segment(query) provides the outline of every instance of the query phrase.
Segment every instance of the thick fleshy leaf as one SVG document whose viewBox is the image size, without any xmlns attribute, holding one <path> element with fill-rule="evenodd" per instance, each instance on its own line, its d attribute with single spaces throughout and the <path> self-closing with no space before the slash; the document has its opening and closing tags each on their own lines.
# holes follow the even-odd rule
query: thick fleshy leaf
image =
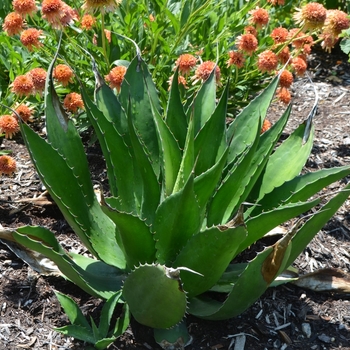
<svg viewBox="0 0 350 350">
<path fill-rule="evenodd" d="M 195 137 L 199 131 L 204 125 L 210 117 L 214 111 L 216 106 L 216 89 L 215 72 L 215 68 L 211 73 L 209 77 L 202 85 L 196 96 L 195 96 L 192 108 L 193 108 L 194 132 Z"/>
<path fill-rule="evenodd" d="M 193 176 L 191 176 L 184 188 L 168 197 L 161 203 L 156 212 L 154 223 L 152 229 L 155 235 L 157 254 L 156 252 L 157 261 L 163 264 L 171 264 L 175 259 L 177 255 L 192 235 L 198 233 L 201 226 L 200 215 L 200 209 L 193 188 Z"/>
<path fill-rule="evenodd" d="M 71 253 L 67 255 L 57 241 L 53 233 L 42 227 L 37 227 L 25 226 L 17 229 L 13 234 L 14 239 L 19 243 L 46 256 L 54 262 L 65 276 L 89 294 L 106 299 L 107 299 L 121 288 L 123 277 L 122 271 L 119 270 L 100 261 L 82 256 L 78 254 Z"/>
<path fill-rule="evenodd" d="M 179 271 L 174 269 L 170 270 L 166 266 L 156 265 L 145 265 L 139 267 L 130 274 L 125 281 L 123 288 L 123 295 L 130 308 L 131 313 L 138 322 L 149 327 L 162 329 L 171 327 L 180 322 L 185 314 L 187 305 L 186 294 L 182 289 L 179 277 Z"/>
<path fill-rule="evenodd" d="M 138 193 L 137 188 L 137 180 L 131 154 L 128 147 L 125 142 L 125 135 L 121 136 L 115 126 L 115 122 L 109 119 L 108 115 L 101 112 L 91 100 L 84 89 L 82 87 L 82 94 L 87 115 L 95 130 L 97 136 L 106 161 L 108 179 L 112 195 L 119 198 L 120 202 L 118 208 L 129 212 L 137 212 L 135 197 Z M 109 94 L 106 95 L 103 101 L 108 99 Z M 99 95 L 102 97 L 102 91 Z"/>
<path fill-rule="evenodd" d="M 121 239 L 123 248 L 126 258 L 128 267 L 131 269 L 135 266 L 139 266 L 140 264 L 151 263 L 155 260 L 155 243 L 153 239 L 153 235 L 150 230 L 150 228 L 145 221 L 136 216 L 127 213 L 110 210 L 106 208 L 105 211 L 107 214 L 113 221 L 116 225 Z"/>
<path fill-rule="evenodd" d="M 262 123 L 266 116 L 267 109 L 270 105 L 279 81 L 279 78 L 276 76 L 267 88 L 258 96 L 246 107 L 241 112 L 229 126 L 227 132 L 227 139 L 231 140 L 230 145 L 230 153 L 227 161 L 230 163 L 245 150 L 246 146 L 254 142 L 256 135 L 256 130 L 259 123 Z"/>
<path fill-rule="evenodd" d="M 228 95 L 229 89 L 227 84 L 220 100 L 213 113 L 200 130 L 196 136 L 194 144 L 195 148 L 195 155 L 196 161 L 195 174 L 198 175 L 204 172 L 213 166 L 218 158 L 221 157 L 220 151 L 226 150 L 221 148 L 222 145 L 226 145 L 226 126 L 227 104 Z"/>
<path fill-rule="evenodd" d="M 174 74 L 171 86 L 167 107 L 166 112 L 166 116 L 165 121 L 168 126 L 176 139 L 178 141 L 179 147 L 183 149 L 185 144 L 187 125 L 187 117 L 184 110 L 179 90 L 178 77 L 178 70 L 176 70 Z"/>
<path fill-rule="evenodd" d="M 257 182 L 253 190 L 252 199 L 255 197 L 259 201 L 266 194 L 271 192 L 275 188 L 299 175 L 311 151 L 313 142 L 314 128 L 312 127 L 309 139 L 306 143 L 303 143 L 303 139 L 305 128 L 305 123 L 303 123 L 282 143 L 270 157 L 268 161 L 264 172 Z"/>
<path fill-rule="evenodd" d="M 157 132 L 153 116 L 152 106 L 160 112 L 160 105 L 158 95 L 147 66 L 140 56 L 136 56 L 131 62 L 124 77 L 123 88 L 119 96 L 119 100 L 125 111 L 128 111 L 128 119 L 131 118 L 137 135 L 143 147 L 146 154 L 150 157 L 152 166 L 155 174 L 158 177 L 160 173 L 159 152 Z M 130 125 L 128 124 L 129 129 L 130 131 Z"/>
<path fill-rule="evenodd" d="M 225 228 L 215 227 L 209 228 L 191 237 L 174 262 L 173 266 L 178 267 L 184 266 L 202 275 L 194 274 L 188 271 L 181 271 L 180 274 L 184 289 L 190 297 L 203 293 L 212 287 L 219 279 L 235 255 L 239 246 L 247 234 L 246 230 L 244 226 L 239 226 L 232 228 Z"/>
<path fill-rule="evenodd" d="M 22 134 L 34 163 L 39 174 L 48 191 L 59 207 L 68 222 L 85 245 L 93 254 L 98 256 L 106 262 L 112 265 L 123 269 L 126 263 L 120 248 L 115 241 L 115 226 L 111 220 L 104 214 L 94 194 L 92 203 L 88 201 L 78 181 L 76 181 L 76 176 L 63 157 L 49 144 L 25 124 L 21 124 L 21 128 Z M 58 181 L 57 174 L 66 180 L 64 181 Z"/>
<path fill-rule="evenodd" d="M 99 333 L 101 338 L 105 338 L 107 337 L 110 326 L 111 319 L 115 310 L 115 308 L 121 296 L 121 291 L 116 293 L 107 300 L 102 309 L 100 319 L 99 328 L 98 326 Z"/>
</svg>

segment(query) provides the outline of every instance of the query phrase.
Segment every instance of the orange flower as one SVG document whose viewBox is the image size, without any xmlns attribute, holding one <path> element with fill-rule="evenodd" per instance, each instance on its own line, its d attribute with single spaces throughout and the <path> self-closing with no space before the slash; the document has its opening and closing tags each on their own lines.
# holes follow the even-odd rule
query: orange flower
<svg viewBox="0 0 350 350">
<path fill-rule="evenodd" d="M 304 6 L 300 9 L 297 9 L 297 12 L 293 16 L 294 20 L 299 24 L 302 25 L 305 30 L 308 29 L 312 30 L 318 28 L 322 27 L 326 19 L 326 10 L 323 5 L 316 2 L 310 2 Z"/>
<path fill-rule="evenodd" d="M 305 72 L 307 68 L 307 64 L 305 60 L 299 56 L 294 58 L 293 57 L 291 65 L 293 68 L 296 74 L 296 75 L 300 76 L 304 75 Z"/>
<path fill-rule="evenodd" d="M 0 157 L 0 175 L 4 174 L 6 175 L 10 175 L 16 171 L 16 162 L 11 156 L 3 155 L 1 156 Z"/>
<path fill-rule="evenodd" d="M 28 15 L 32 15 L 37 11 L 37 7 L 35 3 L 35 0 L 13 0 L 12 3 L 12 4 L 14 11 L 23 16 Z"/>
<path fill-rule="evenodd" d="M 52 27 L 56 29 L 60 29 L 62 27 L 61 20 L 64 14 L 63 10 L 64 4 L 65 3 L 61 0 L 43 0 L 42 4 L 41 13 L 42 11 L 42 16 L 47 22 L 51 24 Z"/>
<path fill-rule="evenodd" d="M 255 36 L 256 38 L 258 34 L 256 28 L 253 26 L 246 26 L 244 29 L 244 34 L 251 34 Z"/>
<path fill-rule="evenodd" d="M 0 116 L 0 131 L 1 133 L 5 133 L 5 138 L 13 139 L 12 138 L 12 136 L 16 134 L 20 129 L 17 118 L 14 117 L 10 115 L 4 115 Z"/>
<path fill-rule="evenodd" d="M 108 42 L 110 43 L 111 41 L 111 31 L 106 29 L 104 29 L 104 32 Z"/>
<path fill-rule="evenodd" d="M 186 75 L 187 74 L 196 66 L 197 61 L 196 57 L 190 54 L 183 54 L 179 56 L 175 63 L 176 67 L 179 67 L 179 72 Z"/>
<path fill-rule="evenodd" d="M 236 44 L 239 50 L 243 51 L 249 55 L 251 56 L 253 52 L 257 49 L 258 45 L 258 41 L 256 37 L 252 34 L 245 34 L 238 36 L 236 39 Z"/>
<path fill-rule="evenodd" d="M 260 133 L 261 134 L 265 132 L 270 129 L 272 125 L 270 121 L 268 119 L 264 119 L 262 127 Z"/>
<path fill-rule="evenodd" d="M 33 82 L 34 86 L 34 92 L 37 93 L 41 93 L 44 91 L 47 73 L 44 68 L 34 68 L 27 73 L 31 78 Z"/>
<path fill-rule="evenodd" d="M 279 60 L 282 64 L 286 64 L 288 61 L 290 57 L 290 51 L 288 46 L 286 46 L 282 51 L 277 54 L 277 56 Z"/>
<path fill-rule="evenodd" d="M 20 39 L 23 45 L 28 48 L 29 51 L 32 51 L 34 47 L 40 48 L 39 47 L 43 45 L 42 44 L 39 40 L 40 35 L 41 37 L 42 31 L 43 30 L 38 30 L 34 28 L 30 28 L 26 30 L 24 30 L 21 34 Z"/>
<path fill-rule="evenodd" d="M 282 87 L 289 88 L 292 84 L 294 79 L 292 73 L 287 70 L 283 70 L 280 76 L 279 85 Z"/>
<path fill-rule="evenodd" d="M 32 108 L 30 108 L 26 105 L 24 104 L 20 104 L 15 110 L 15 111 L 20 117 L 24 122 L 33 122 Z M 17 115 L 15 114 L 11 115 L 16 118 L 17 118 Z"/>
<path fill-rule="evenodd" d="M 339 39 L 338 37 L 334 37 L 334 36 L 330 34 L 325 32 L 325 33 L 320 34 L 320 38 L 323 38 L 323 40 L 321 44 L 321 46 L 325 51 L 330 53 L 332 49 L 338 41 Z"/>
<path fill-rule="evenodd" d="M 112 12 L 117 9 L 122 0 L 85 0 L 85 2 L 82 8 L 87 11 L 89 12 L 93 12 L 97 10 L 99 10 L 102 12 Z"/>
<path fill-rule="evenodd" d="M 195 76 L 193 77 L 194 83 L 198 82 L 200 80 L 204 81 L 208 79 L 210 75 L 214 68 L 215 68 L 215 75 L 216 81 L 219 85 L 220 83 L 220 79 L 221 75 L 220 68 L 214 63 L 216 62 L 209 61 L 205 61 L 199 65 L 195 72 Z"/>
<path fill-rule="evenodd" d="M 79 108 L 83 109 L 84 108 L 84 104 L 82 98 L 80 94 L 75 92 L 74 92 L 67 94 L 63 102 L 64 108 L 70 112 L 75 113 L 76 113 Z"/>
<path fill-rule="evenodd" d="M 285 0 L 267 0 L 267 2 L 272 4 L 274 7 L 277 3 L 279 5 L 283 5 L 285 4 Z"/>
<path fill-rule="evenodd" d="M 257 61 L 258 69 L 262 72 L 270 72 L 276 69 L 278 64 L 278 58 L 276 54 L 270 50 L 265 50 L 265 51 L 259 54 L 258 57 L 258 63 Z"/>
<path fill-rule="evenodd" d="M 285 104 L 289 104 L 291 100 L 291 95 L 290 91 L 286 88 L 284 87 L 282 87 L 278 89 L 276 93 L 277 98 L 283 103 Z"/>
<path fill-rule="evenodd" d="M 79 19 L 78 12 L 65 3 L 63 3 L 62 10 L 62 15 L 60 19 L 60 22 L 63 27 L 67 26 L 71 24 L 75 21 Z"/>
<path fill-rule="evenodd" d="M 110 83 L 110 87 L 113 88 L 111 89 L 116 88 L 119 94 L 120 91 L 122 82 L 123 82 L 124 76 L 127 70 L 128 69 L 124 66 L 118 66 L 116 67 L 115 67 L 110 71 L 108 75 L 105 76 L 106 81 Z"/>
<path fill-rule="evenodd" d="M 273 29 L 270 35 L 274 41 L 275 44 L 278 44 L 286 42 L 289 33 L 287 29 L 282 27 L 278 27 L 278 28 Z"/>
<path fill-rule="evenodd" d="M 178 75 L 178 84 L 180 85 L 184 85 L 182 86 L 186 89 L 188 88 L 187 86 L 187 82 L 185 77 L 181 75 Z M 174 76 L 172 75 L 169 79 L 168 81 L 169 85 L 169 91 L 173 80 L 173 78 Z"/>
<path fill-rule="evenodd" d="M 3 30 L 10 36 L 12 36 L 18 34 L 22 31 L 24 24 L 24 23 L 23 19 L 21 15 L 15 12 L 11 12 L 5 17 L 3 25 Z"/>
<path fill-rule="evenodd" d="M 249 14 L 251 14 L 250 22 L 254 25 L 255 25 L 258 30 L 264 26 L 266 26 L 269 20 L 269 15 L 267 10 L 260 8 L 257 7 L 256 9 L 249 11 Z"/>
<path fill-rule="evenodd" d="M 325 21 L 323 30 L 328 33 L 334 35 L 332 36 L 337 37 L 342 31 L 343 30 L 348 29 L 350 25 L 348 16 L 345 12 L 338 10 L 334 9 L 336 10 L 327 10 L 326 13 L 326 19 Z"/>
<path fill-rule="evenodd" d="M 34 92 L 34 84 L 30 76 L 28 75 L 19 75 L 21 76 L 17 76 L 11 85 L 12 87 L 12 92 L 21 97 L 22 96 L 29 96 L 33 94 Z"/>
<path fill-rule="evenodd" d="M 244 66 L 245 60 L 244 56 L 241 52 L 233 51 L 229 51 L 229 59 L 227 62 L 227 66 L 235 65 L 238 68 L 243 68 Z"/>
<path fill-rule="evenodd" d="M 96 22 L 96 18 L 89 14 L 85 14 L 82 18 L 81 23 L 81 27 L 86 30 L 91 30 L 93 26 L 94 26 Z"/>
<path fill-rule="evenodd" d="M 67 86 L 71 81 L 72 83 L 72 79 L 74 75 L 74 74 L 71 68 L 64 64 L 60 64 L 56 66 L 53 71 L 53 77 L 57 82 L 62 84 L 63 86 Z"/>
</svg>

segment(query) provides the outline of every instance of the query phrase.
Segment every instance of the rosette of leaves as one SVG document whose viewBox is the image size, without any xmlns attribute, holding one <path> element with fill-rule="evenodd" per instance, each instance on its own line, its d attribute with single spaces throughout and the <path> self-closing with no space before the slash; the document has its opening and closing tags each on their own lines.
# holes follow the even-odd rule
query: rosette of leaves
<svg viewBox="0 0 350 350">
<path fill-rule="evenodd" d="M 94 66 L 96 85 L 94 100 L 90 98 L 82 85 L 81 90 L 87 114 L 95 131 L 106 162 L 110 196 L 98 198 L 95 193 L 83 144 L 72 120 L 67 118 L 54 89 L 52 77 L 53 61 L 49 70 L 45 96 L 47 139 L 43 139 L 26 124 L 21 123 L 22 134 L 40 178 L 77 236 L 90 252 L 89 257 L 64 250 L 52 232 L 43 227 L 24 226 L 10 232 L 12 240 L 51 259 L 65 277 L 93 296 L 108 300 L 99 327 L 92 321 L 90 326 L 74 303 L 60 294 L 59 298 L 73 325 L 64 327 L 60 331 L 95 344 L 100 350 L 113 341 L 127 327 L 129 310 L 136 321 L 155 329 L 156 340 L 165 348 L 171 344 L 181 347 L 187 342 L 182 322 L 187 313 L 209 320 L 221 320 L 239 315 L 258 299 L 285 269 L 289 267 L 315 235 L 348 197 L 349 185 L 326 202 L 316 195 L 324 187 L 348 175 L 350 167 L 329 168 L 301 175 L 302 169 L 311 151 L 314 131 L 303 123 L 283 142 L 279 141 L 291 111 L 290 105 L 270 130 L 260 134 L 261 127 L 278 84 L 279 76 L 230 123 L 226 124 L 226 111 L 229 92 L 227 86 L 217 101 L 215 77 L 212 73 L 191 100 L 181 102 L 176 71 L 173 79 L 166 110 L 162 110 L 156 89 L 146 64 L 138 54 L 129 64 L 119 96 L 107 86 Z M 280 224 L 316 208 L 303 224 L 296 225 L 286 234 L 248 260 L 234 259 Z M 108 331 L 113 311 L 117 303 L 125 303 L 123 315 L 112 330 Z M 225 297 L 216 299 L 217 292 Z"/>
</svg>

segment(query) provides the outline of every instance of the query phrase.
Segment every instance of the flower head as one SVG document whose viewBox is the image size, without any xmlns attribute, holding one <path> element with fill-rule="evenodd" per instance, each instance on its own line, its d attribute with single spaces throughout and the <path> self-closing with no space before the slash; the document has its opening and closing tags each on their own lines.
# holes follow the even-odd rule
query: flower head
<svg viewBox="0 0 350 350">
<path fill-rule="evenodd" d="M 56 81 L 60 83 L 64 86 L 66 86 L 72 81 L 74 74 L 71 68 L 64 64 L 60 64 L 56 66 L 53 71 L 53 77 Z"/>
<path fill-rule="evenodd" d="M 248 25 L 250 26 L 246 26 L 244 29 L 244 34 L 251 34 L 255 36 L 256 38 L 258 34 L 256 28 L 254 26 Z"/>
<path fill-rule="evenodd" d="M 326 19 L 325 21 L 323 30 L 328 33 L 336 37 L 344 30 L 349 28 L 350 24 L 348 16 L 345 12 L 339 10 L 333 9 L 335 10 L 327 10 L 326 13 Z"/>
<path fill-rule="evenodd" d="M 13 116 L 9 115 L 4 115 L 0 116 L 0 131 L 1 133 L 5 133 L 5 138 L 7 138 L 11 139 L 13 135 L 15 135 L 20 129 L 17 118 Z"/>
<path fill-rule="evenodd" d="M 121 0 L 85 0 L 85 2 L 82 8 L 88 12 L 96 12 L 94 11 L 99 10 L 102 12 L 111 12 L 118 8 L 118 7 L 121 2 Z"/>
<path fill-rule="evenodd" d="M 284 87 L 282 87 L 278 89 L 276 93 L 277 98 L 283 103 L 285 104 L 289 104 L 291 100 L 291 95 L 290 91 L 286 88 Z"/>
<path fill-rule="evenodd" d="M 299 56 L 294 58 L 293 57 L 291 65 L 294 70 L 296 75 L 301 76 L 303 76 L 307 68 L 307 64 L 305 60 L 301 57 Z"/>
<path fill-rule="evenodd" d="M 32 51 L 34 47 L 38 48 L 43 45 L 42 44 L 39 40 L 39 38 L 42 34 L 42 30 L 39 30 L 34 28 L 30 28 L 25 30 L 21 33 L 20 39 L 23 45 L 28 48 L 29 51 Z"/>
<path fill-rule="evenodd" d="M 2 155 L 1 157 L 0 155 L 0 175 L 5 174 L 5 175 L 9 175 L 13 174 L 16 170 L 16 161 L 10 156 L 6 155 Z"/>
<path fill-rule="evenodd" d="M 43 0 L 42 4 L 41 13 L 42 11 L 42 16 L 47 22 L 51 24 L 52 27 L 56 29 L 60 29 L 62 27 L 61 20 L 61 19 L 64 15 L 63 9 L 64 7 L 64 2 L 61 0 Z"/>
<path fill-rule="evenodd" d="M 325 51 L 330 53 L 332 49 L 338 41 L 339 39 L 339 37 L 335 37 L 332 35 L 328 33 L 324 32 L 325 33 L 320 34 L 320 38 L 323 38 L 323 40 L 321 44 L 321 46 Z"/>
<path fill-rule="evenodd" d="M 13 0 L 12 3 L 12 4 L 14 11 L 23 16 L 28 15 L 32 15 L 37 11 L 37 7 L 35 3 L 35 0 Z"/>
<path fill-rule="evenodd" d="M 237 67 L 238 68 L 242 68 L 244 67 L 245 59 L 243 53 L 235 51 L 229 51 L 229 60 L 227 61 L 227 65 L 229 66 L 233 65 Z"/>
<path fill-rule="evenodd" d="M 73 92 L 68 94 L 67 94 L 63 102 L 64 108 L 70 112 L 75 113 L 76 113 L 79 108 L 83 109 L 84 108 L 84 104 L 82 98 L 82 97 L 79 93 Z"/>
<path fill-rule="evenodd" d="M 25 75 L 21 75 L 16 77 L 11 85 L 12 87 L 12 92 L 19 96 L 19 97 L 24 96 L 29 96 L 33 94 L 34 92 L 34 84 L 31 77 L 27 74 Z"/>
<path fill-rule="evenodd" d="M 288 88 L 292 85 L 294 78 L 293 79 L 293 74 L 287 70 L 283 70 L 280 76 L 279 85 L 282 87 Z"/>
<path fill-rule="evenodd" d="M 289 33 L 287 29 L 282 27 L 278 27 L 273 29 L 270 35 L 274 41 L 275 44 L 280 44 L 286 42 Z"/>
<path fill-rule="evenodd" d="M 123 82 L 125 73 L 126 73 L 127 69 L 125 66 L 118 66 L 116 67 L 115 67 L 110 71 L 108 75 L 105 76 L 106 81 L 110 83 L 110 87 L 113 88 L 111 89 L 116 88 L 119 94 L 120 91 L 122 82 Z"/>
<path fill-rule="evenodd" d="M 262 72 L 270 72 L 276 69 L 278 64 L 278 58 L 276 54 L 270 50 L 265 50 L 265 51 L 259 54 L 258 57 L 258 61 L 257 66 L 258 64 L 258 69 Z"/>
<path fill-rule="evenodd" d="M 15 110 L 15 111 L 20 117 L 22 121 L 27 122 L 32 122 L 33 120 L 33 116 L 32 114 L 33 110 L 25 104 L 20 104 Z M 16 118 L 17 118 L 17 115 L 14 113 L 12 116 Z"/>
<path fill-rule="evenodd" d="M 106 38 L 109 43 L 111 43 L 111 31 L 106 29 L 104 29 L 104 31 Z"/>
<path fill-rule="evenodd" d="M 44 91 L 47 73 L 45 69 L 41 68 L 34 68 L 27 73 L 30 77 L 31 78 L 34 85 L 34 92 L 37 93 L 41 93 Z"/>
<path fill-rule="evenodd" d="M 60 22 L 63 27 L 67 26 L 71 24 L 75 21 L 79 19 L 78 12 L 65 3 L 63 3 L 62 10 L 62 15 L 60 19 Z"/>
<path fill-rule="evenodd" d="M 277 3 L 279 5 L 283 5 L 285 4 L 285 0 L 267 0 L 267 2 L 272 4 L 274 7 Z"/>
<path fill-rule="evenodd" d="M 188 74 L 196 65 L 197 61 L 196 57 L 190 54 L 183 54 L 179 56 L 175 63 L 176 67 L 178 67 L 180 73 L 184 74 Z"/>
<path fill-rule="evenodd" d="M 96 18 L 89 14 L 85 14 L 82 18 L 81 23 L 81 27 L 86 30 L 91 30 L 93 26 L 94 26 L 96 22 Z"/>
<path fill-rule="evenodd" d="M 277 56 L 279 60 L 282 64 L 286 64 L 290 58 L 290 50 L 288 46 L 285 46 L 277 55 Z"/>
<path fill-rule="evenodd" d="M 253 52 L 256 51 L 256 50 L 258 46 L 258 41 L 256 37 L 252 34 L 245 34 L 238 36 L 236 39 L 236 44 L 239 50 L 240 50 L 248 54 L 248 55 L 252 55 Z"/>
<path fill-rule="evenodd" d="M 189 88 L 187 86 L 187 82 L 185 77 L 181 75 L 178 75 L 178 84 L 183 86 L 185 89 Z M 170 76 L 170 77 L 168 81 L 169 85 L 169 89 L 170 91 L 170 87 L 171 87 L 174 75 Z"/>
<path fill-rule="evenodd" d="M 272 125 L 270 121 L 268 119 L 264 119 L 262 127 L 260 133 L 261 134 L 265 132 L 270 129 Z"/>
<path fill-rule="evenodd" d="M 304 29 L 309 29 L 311 30 L 322 27 L 326 19 L 326 10 L 323 5 L 316 2 L 310 2 L 304 6 L 296 12 L 293 17 L 296 22 L 304 27 Z"/>
<path fill-rule="evenodd" d="M 220 84 L 220 80 L 221 74 L 220 69 L 216 64 L 215 62 L 209 61 L 205 61 L 199 65 L 195 72 L 195 76 L 192 78 L 194 79 L 194 83 L 200 80 L 204 81 L 203 82 L 207 80 L 214 69 L 215 67 L 215 75 L 216 81 L 219 85 Z"/>
<path fill-rule="evenodd" d="M 269 20 L 269 14 L 267 10 L 261 8 L 257 8 L 248 12 L 251 15 L 250 22 L 251 23 L 256 26 L 257 29 L 259 29 L 263 27 L 264 26 L 266 26 Z"/>
<path fill-rule="evenodd" d="M 12 36 L 20 33 L 22 30 L 24 26 L 24 22 L 22 17 L 19 13 L 15 12 L 10 12 L 5 18 L 2 26 L 4 31 L 10 36 Z"/>
</svg>

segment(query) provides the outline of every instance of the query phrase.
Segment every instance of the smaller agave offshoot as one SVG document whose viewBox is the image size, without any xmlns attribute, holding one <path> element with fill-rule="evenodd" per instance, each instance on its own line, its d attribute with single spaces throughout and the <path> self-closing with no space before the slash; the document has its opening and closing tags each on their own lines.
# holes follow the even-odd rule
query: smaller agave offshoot
<svg viewBox="0 0 350 350">
<path fill-rule="evenodd" d="M 261 134 L 260 130 L 279 81 L 279 76 L 227 126 L 226 122 L 229 88 L 225 87 L 218 102 L 214 72 L 192 98 L 183 102 L 179 92 L 177 71 L 173 79 L 166 110 L 162 110 L 157 91 L 145 62 L 138 54 L 129 65 L 118 97 L 105 83 L 94 65 L 96 86 L 94 99 L 90 98 L 82 85 L 81 90 L 87 115 L 97 136 L 106 162 L 110 196 L 99 199 L 95 194 L 83 145 L 73 121 L 68 119 L 55 92 L 52 76 L 55 59 L 49 68 L 45 94 L 47 139 L 43 139 L 26 124 L 21 122 L 21 132 L 38 173 L 47 190 L 82 243 L 93 257 L 66 251 L 49 230 L 43 227 L 27 226 L 1 232 L 1 238 L 15 242 L 21 247 L 37 252 L 53 261 L 63 276 L 94 296 L 107 300 L 102 312 L 99 326 L 86 320 L 76 304 L 69 298 L 59 293 L 57 295 L 72 324 L 58 329 L 65 334 L 90 342 L 98 349 L 104 349 L 126 330 L 130 314 L 141 324 L 154 328 L 156 340 L 166 349 L 183 348 L 189 340 L 185 324 L 186 313 L 208 320 L 223 320 L 240 314 L 256 301 L 270 285 L 278 283 L 278 276 L 289 267 L 311 240 L 348 197 L 350 185 L 338 192 L 326 204 L 317 194 L 320 190 L 350 174 L 350 166 L 325 169 L 305 174 L 301 171 L 311 151 L 314 133 L 312 116 L 298 127 L 284 142 L 278 143 L 291 111 L 291 105 L 270 129 Z M 293 227 L 272 245 L 268 246 L 251 260 L 238 263 L 236 257 L 282 223 L 298 217 L 316 207 L 314 211 Z M 110 322 L 117 303 L 123 303 L 123 313 L 112 328 Z M 222 298 L 213 298 L 213 292 L 223 294 Z"/>
</svg>

